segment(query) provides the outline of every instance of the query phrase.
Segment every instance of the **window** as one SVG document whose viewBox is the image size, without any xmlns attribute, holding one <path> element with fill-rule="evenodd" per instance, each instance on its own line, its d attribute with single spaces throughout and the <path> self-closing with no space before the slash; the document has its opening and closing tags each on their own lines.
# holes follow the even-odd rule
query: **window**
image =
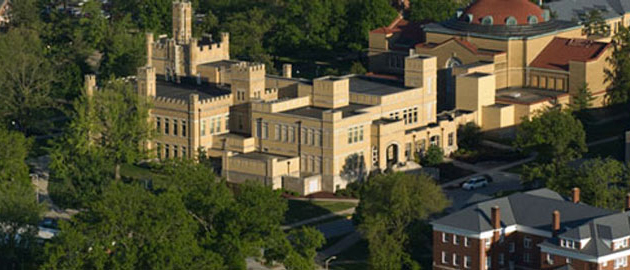
<svg viewBox="0 0 630 270">
<path fill-rule="evenodd" d="M 220 133 L 221 131 L 221 121 L 220 117 L 217 117 L 216 120 L 216 133 Z"/>
<path fill-rule="evenodd" d="M 182 127 L 182 136 L 185 136 L 183 137 L 187 136 L 186 129 L 186 121 L 184 120 L 181 121 Z"/>
<path fill-rule="evenodd" d="M 493 17 L 491 16 L 487 16 L 483 18 L 481 24 L 484 25 L 493 25 Z"/>
<path fill-rule="evenodd" d="M 459 237 L 457 235 L 453 234 L 453 244 L 455 245 L 459 245 Z"/>
<path fill-rule="evenodd" d="M 164 134 L 168 135 L 169 133 L 169 119 L 165 119 L 165 125 Z"/>
<path fill-rule="evenodd" d="M 458 258 L 457 254 L 454 253 L 452 258 L 453 264 L 454 266 L 458 266 L 459 262 L 458 263 Z"/>
<path fill-rule="evenodd" d="M 627 257 L 620 257 L 622 258 L 618 258 L 615 260 L 614 269 L 618 269 L 622 267 L 626 267 L 628 265 L 627 261 Z"/>
<path fill-rule="evenodd" d="M 531 24 L 536 24 L 538 23 L 538 19 L 535 15 L 532 15 L 528 16 L 528 23 Z"/>
<path fill-rule="evenodd" d="M 572 240 L 565 239 L 561 239 L 561 241 L 560 242 L 562 247 L 574 249 L 576 248 L 576 242 Z M 617 242 L 615 242 L 614 245 L 614 249 L 618 248 L 617 247 Z"/>
<path fill-rule="evenodd" d="M 277 124 L 275 125 L 274 134 L 274 139 L 277 141 L 281 140 L 280 139 L 280 131 L 281 129 L 279 124 Z"/>
<path fill-rule="evenodd" d="M 491 244 L 491 238 L 488 238 L 484 240 L 485 242 L 485 246 L 486 248 L 490 248 Z"/>
<path fill-rule="evenodd" d="M 178 157 L 178 147 L 177 145 L 173 145 L 173 157 Z"/>
<path fill-rule="evenodd" d="M 454 142 L 454 133 L 452 132 L 448 134 L 448 144 L 449 146 L 453 146 Z"/>
<path fill-rule="evenodd" d="M 311 145 L 316 145 L 315 131 L 316 130 L 313 129 L 309 130 L 309 134 L 310 140 Z"/>
<path fill-rule="evenodd" d="M 215 119 L 213 118 L 211 119 L 210 120 L 210 134 L 214 134 L 215 130 Z"/>
<path fill-rule="evenodd" d="M 356 127 L 352 127 L 348 129 L 348 144 L 350 144 L 363 141 L 363 126 L 358 126 Z"/>
<path fill-rule="evenodd" d="M 551 254 L 547 254 L 546 257 L 546 263 L 550 265 L 553 265 L 554 264 L 553 257 Z"/>
<path fill-rule="evenodd" d="M 464 267 L 466 268 L 470 268 L 471 258 L 470 256 L 464 256 Z"/>
<path fill-rule="evenodd" d="M 158 159 L 162 159 L 162 145 L 159 143 L 157 143 L 157 157 Z"/>
<path fill-rule="evenodd" d="M 160 117 L 156 117 L 156 128 L 159 133 L 161 130 L 161 119 Z"/>
<path fill-rule="evenodd" d="M 165 144 L 165 158 L 170 158 L 170 154 L 169 145 L 167 144 Z"/>
<path fill-rule="evenodd" d="M 498 259 L 498 264 L 501 266 L 503 266 L 505 261 L 504 262 L 505 257 L 504 259 L 504 254 L 502 253 L 500 253 Z"/>
<path fill-rule="evenodd" d="M 523 256 L 523 261 L 526 263 L 530 263 L 531 261 L 530 254 L 528 253 L 524 253 Z"/>
<path fill-rule="evenodd" d="M 524 247 L 528 249 L 530 249 L 532 245 L 531 240 L 529 237 L 524 237 Z"/>
<path fill-rule="evenodd" d="M 447 258 L 446 260 L 447 255 L 444 251 L 440 254 L 442 255 L 441 258 L 442 264 L 447 264 Z"/>
<path fill-rule="evenodd" d="M 485 269 L 487 269 L 491 268 L 491 260 L 492 262 L 491 256 L 487 256 L 486 258 Z"/>
<path fill-rule="evenodd" d="M 568 256 L 565 260 L 566 263 L 569 264 L 572 262 L 571 258 L 568 258 Z"/>
<path fill-rule="evenodd" d="M 408 122 L 407 110 L 405 110 L 407 109 L 403 110 L 403 115 L 404 123 L 405 125 L 409 123 Z"/>
<path fill-rule="evenodd" d="M 613 242 L 613 250 L 621 249 L 623 248 L 627 248 L 628 246 L 628 240 L 627 238 L 625 239 L 617 240 Z"/>
<path fill-rule="evenodd" d="M 187 151 L 186 152 L 186 147 L 182 146 L 182 157 L 186 157 Z"/>
<path fill-rule="evenodd" d="M 268 137 L 268 122 L 267 124 L 266 122 L 262 124 L 262 137 L 263 139 L 267 139 Z"/>
<path fill-rule="evenodd" d="M 469 247 L 470 242 L 469 244 L 469 238 L 468 237 L 464 237 L 464 245 L 465 247 Z"/>
<path fill-rule="evenodd" d="M 205 136 L 206 134 L 206 120 L 202 120 L 201 123 L 201 136 Z"/>
<path fill-rule="evenodd" d="M 515 17 L 511 16 L 506 19 L 506 25 L 510 26 L 517 25 L 517 21 Z"/>
<path fill-rule="evenodd" d="M 281 126 L 281 139 L 283 142 L 287 142 L 288 140 L 288 135 L 287 126 L 283 126 L 285 125 Z"/>
<path fill-rule="evenodd" d="M 510 253 L 514 253 L 515 251 L 515 244 L 514 242 L 510 242 L 509 245 L 509 251 Z"/>
<path fill-rule="evenodd" d="M 227 131 L 229 128 L 229 116 L 225 116 L 225 130 Z"/>
<path fill-rule="evenodd" d="M 443 243 L 447 243 L 448 242 L 447 235 L 446 233 L 442 233 L 442 241 Z"/>
<path fill-rule="evenodd" d="M 289 130 L 289 134 L 288 138 L 289 142 L 290 142 L 294 143 L 295 141 L 295 127 L 290 127 Z"/>
<path fill-rule="evenodd" d="M 418 109 L 416 106 L 413 110 L 413 122 L 416 123 L 418 122 Z"/>
<path fill-rule="evenodd" d="M 173 121 L 173 135 L 176 135 L 174 136 L 178 135 L 178 122 L 175 118 Z"/>
</svg>

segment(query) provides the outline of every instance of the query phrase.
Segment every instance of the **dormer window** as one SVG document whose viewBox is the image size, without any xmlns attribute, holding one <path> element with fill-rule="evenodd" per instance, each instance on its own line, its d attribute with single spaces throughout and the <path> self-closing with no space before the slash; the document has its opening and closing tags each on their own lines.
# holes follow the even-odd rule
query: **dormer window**
<svg viewBox="0 0 630 270">
<path fill-rule="evenodd" d="M 627 238 L 622 239 L 613 241 L 613 250 L 616 250 L 626 248 L 629 246 L 629 239 Z"/>
<path fill-rule="evenodd" d="M 560 241 L 561 246 L 566 248 L 575 249 L 576 249 L 576 242 L 574 240 L 562 239 Z"/>
<path fill-rule="evenodd" d="M 474 15 L 472 14 L 466 14 L 465 17 L 465 21 L 468 23 L 472 23 L 474 18 Z"/>
<path fill-rule="evenodd" d="M 531 16 L 528 16 L 528 23 L 533 25 L 534 24 L 538 24 L 538 17 L 533 15 L 529 15 Z"/>
<path fill-rule="evenodd" d="M 511 16 L 507 18 L 505 24 L 506 22 L 506 25 L 510 26 L 517 25 L 517 21 L 515 17 Z"/>
<path fill-rule="evenodd" d="M 481 23 L 483 24 L 481 25 L 493 25 L 493 17 L 491 16 L 487 16 L 483 18 Z"/>
</svg>

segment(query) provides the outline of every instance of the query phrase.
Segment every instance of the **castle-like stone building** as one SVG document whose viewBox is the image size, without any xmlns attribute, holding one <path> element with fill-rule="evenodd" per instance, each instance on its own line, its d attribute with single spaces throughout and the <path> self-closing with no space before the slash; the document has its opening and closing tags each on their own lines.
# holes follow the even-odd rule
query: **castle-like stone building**
<svg viewBox="0 0 630 270">
<path fill-rule="evenodd" d="M 559 104 L 568 105 L 586 83 L 594 99 L 594 106 L 602 106 L 605 102 L 606 92 L 610 83 L 606 78 L 605 70 L 609 68 L 608 58 L 612 52 L 611 37 L 621 26 L 628 26 L 626 18 L 630 12 L 619 10 L 624 14 L 604 17 L 611 28 L 611 33 L 604 35 L 588 35 L 579 20 L 568 20 L 564 9 L 559 19 L 553 16 L 556 12 L 539 6 L 528 0 L 476 0 L 449 20 L 443 22 L 420 25 L 405 21 L 402 17 L 396 19 L 391 25 L 371 31 L 369 41 L 370 70 L 375 73 L 403 76 L 405 68 L 404 58 L 413 53 L 436 56 L 439 77 L 438 98 L 441 110 L 459 109 L 477 111 L 476 121 L 485 130 L 501 129 L 517 124 L 525 117 L 530 117 L 543 108 Z M 572 8 L 587 11 L 601 6 L 596 3 L 617 1 L 578 1 L 561 0 L 548 3 L 551 7 L 568 6 Z M 585 6 L 590 2 L 594 7 Z"/>
<path fill-rule="evenodd" d="M 150 114 L 159 135 L 149 145 L 160 159 L 173 158 L 195 158 L 202 151 L 211 157 L 221 161 L 221 173 L 230 182 L 238 183 L 248 180 L 258 180 L 276 188 L 284 188 L 306 194 L 321 191 L 335 191 L 373 171 L 396 167 L 426 150 L 431 145 L 437 145 L 447 153 L 457 150 L 457 125 L 476 119 L 476 113 L 469 110 L 453 110 L 437 114 L 437 79 L 438 57 L 415 54 L 405 57 L 404 81 L 359 75 L 321 77 L 311 80 L 292 77 L 291 65 L 284 65 L 282 76 L 268 75 L 263 64 L 229 60 L 229 34 L 221 34 L 221 40 L 217 43 L 207 36 L 200 40 L 191 36 L 192 7 L 189 2 L 176 1 L 173 5 L 173 37 L 160 36 L 156 41 L 151 33 L 147 35 L 147 64 L 139 69 L 135 78 L 139 95 L 152 101 L 153 105 Z"/>
</svg>

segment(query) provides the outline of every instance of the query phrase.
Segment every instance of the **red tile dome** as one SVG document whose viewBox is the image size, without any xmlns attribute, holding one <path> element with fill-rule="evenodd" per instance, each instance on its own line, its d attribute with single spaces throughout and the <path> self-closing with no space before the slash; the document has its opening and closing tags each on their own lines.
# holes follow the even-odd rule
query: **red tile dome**
<svg viewBox="0 0 630 270">
<path fill-rule="evenodd" d="M 524 25 L 535 24 L 547 21 L 544 10 L 537 5 L 527 0 L 477 0 L 466 9 L 458 19 L 472 24 L 491 25 Z"/>
</svg>

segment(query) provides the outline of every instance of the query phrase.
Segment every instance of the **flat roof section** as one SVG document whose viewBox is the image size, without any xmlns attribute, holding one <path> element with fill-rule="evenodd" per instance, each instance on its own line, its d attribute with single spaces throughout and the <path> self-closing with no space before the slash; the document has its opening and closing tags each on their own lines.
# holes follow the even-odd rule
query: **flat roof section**
<svg viewBox="0 0 630 270">
<path fill-rule="evenodd" d="M 181 78 L 181 83 L 177 83 L 164 80 L 163 76 L 157 76 L 156 81 L 156 96 L 160 97 L 164 97 L 188 101 L 189 99 L 189 94 L 199 94 L 199 100 L 207 99 L 227 95 L 231 93 L 231 91 L 228 86 L 221 86 L 213 83 L 203 82 L 201 84 L 197 84 L 196 78 Z"/>
<path fill-rule="evenodd" d="M 398 80 L 394 80 L 357 75 L 349 78 L 349 84 L 350 92 L 369 95 L 382 96 L 393 94 L 405 91 L 412 89 L 404 86 L 404 82 Z"/>
<path fill-rule="evenodd" d="M 243 158 L 260 161 L 267 161 L 276 158 L 280 161 L 282 161 L 293 158 L 293 157 L 278 155 L 266 153 L 258 152 L 250 152 L 248 153 L 240 154 L 233 157 L 238 157 Z"/>
<path fill-rule="evenodd" d="M 343 107 L 335 109 L 324 108 L 320 107 L 310 106 L 303 107 L 280 112 L 280 113 L 309 118 L 322 119 L 324 112 L 332 110 L 333 112 L 338 111 L 342 111 L 342 117 L 345 118 L 363 113 L 357 111 L 371 106 L 366 105 L 351 103 L 350 105 Z"/>
<path fill-rule="evenodd" d="M 530 88 L 510 88 L 504 89 L 497 90 L 496 95 L 496 101 L 500 102 L 504 102 L 512 104 L 520 104 L 529 105 L 552 100 L 561 97 L 568 95 L 568 93 L 564 92 L 549 90 L 538 89 Z"/>
</svg>

